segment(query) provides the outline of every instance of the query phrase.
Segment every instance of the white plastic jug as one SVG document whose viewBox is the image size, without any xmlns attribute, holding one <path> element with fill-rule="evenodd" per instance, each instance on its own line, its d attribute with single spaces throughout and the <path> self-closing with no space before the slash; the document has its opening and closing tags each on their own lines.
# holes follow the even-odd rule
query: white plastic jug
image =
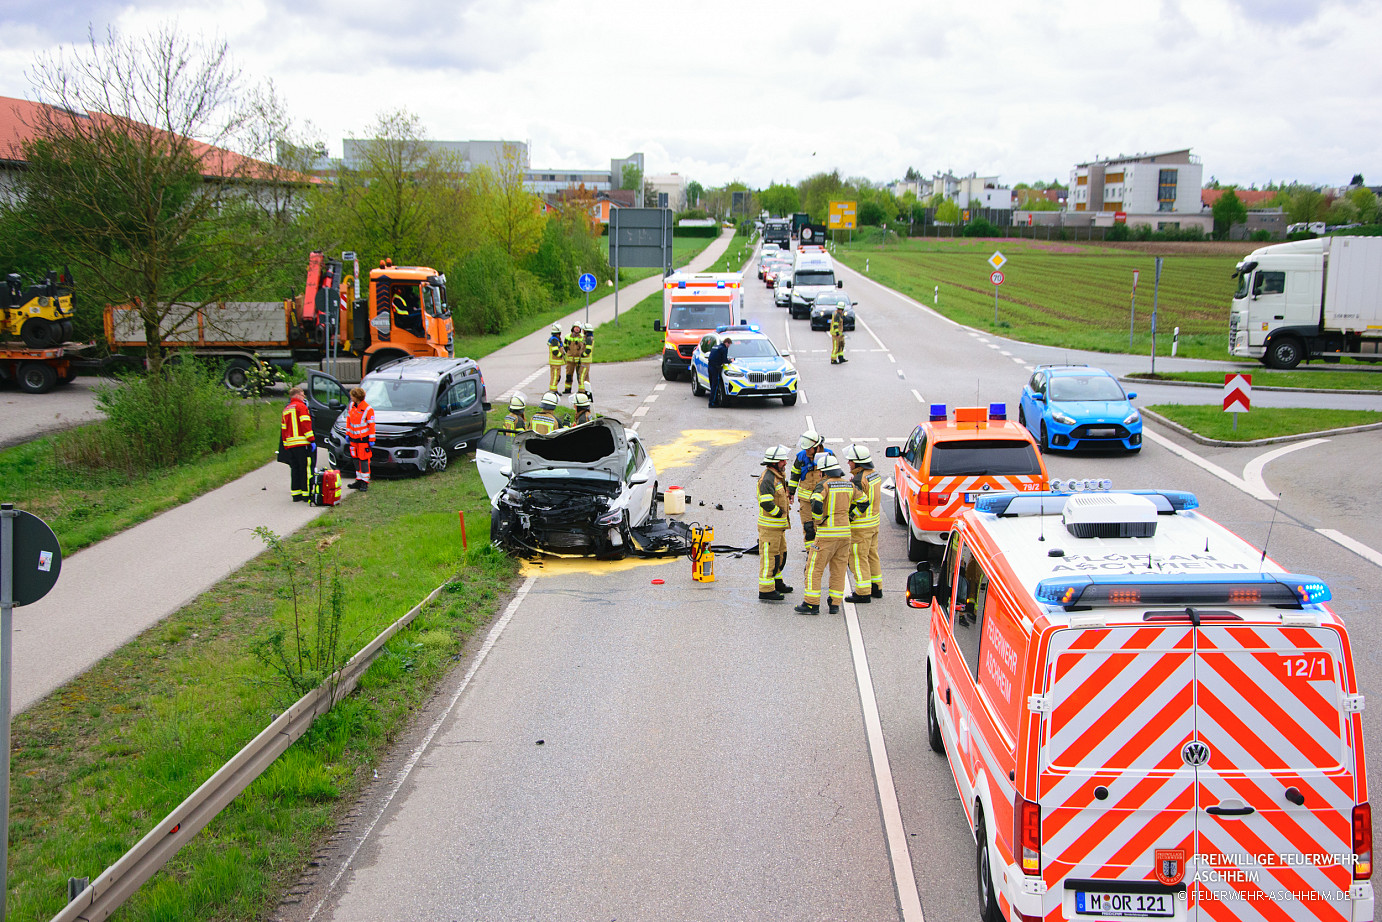
<svg viewBox="0 0 1382 922">
<path fill-rule="evenodd" d="M 685 497 L 684 490 L 678 486 L 668 486 L 664 492 L 664 512 L 668 515 L 682 514 L 685 510 Z"/>
</svg>

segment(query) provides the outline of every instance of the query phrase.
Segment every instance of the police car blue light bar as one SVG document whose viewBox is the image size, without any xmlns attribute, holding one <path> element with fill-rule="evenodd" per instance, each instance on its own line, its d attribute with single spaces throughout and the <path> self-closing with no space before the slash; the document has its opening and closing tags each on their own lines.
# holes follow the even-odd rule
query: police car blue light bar
<svg viewBox="0 0 1382 922">
<path fill-rule="evenodd" d="M 929 408 L 929 421 L 933 422 L 940 421 L 945 421 L 947 418 L 947 408 L 945 404 L 931 404 Z"/>
<path fill-rule="evenodd" d="M 1037 584 L 1034 595 L 1038 602 L 1065 607 L 1122 607 L 1220 605 L 1239 606 L 1299 606 L 1320 604 L 1331 600 L 1333 594 L 1324 582 L 1314 577 L 1287 573 L 1251 573 L 1233 576 L 1200 574 L 1148 574 L 1140 576 L 1079 576 L 1046 578 Z"/>
</svg>

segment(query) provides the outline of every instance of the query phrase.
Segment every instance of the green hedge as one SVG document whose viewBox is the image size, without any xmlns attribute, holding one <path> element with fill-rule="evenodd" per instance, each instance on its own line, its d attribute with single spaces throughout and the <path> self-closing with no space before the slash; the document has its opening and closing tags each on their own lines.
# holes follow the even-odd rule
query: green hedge
<svg viewBox="0 0 1382 922">
<path fill-rule="evenodd" d="M 717 238 L 721 232 L 720 225 L 715 225 L 703 227 L 699 226 L 689 227 L 675 227 L 673 232 L 674 237 L 691 238 Z"/>
</svg>

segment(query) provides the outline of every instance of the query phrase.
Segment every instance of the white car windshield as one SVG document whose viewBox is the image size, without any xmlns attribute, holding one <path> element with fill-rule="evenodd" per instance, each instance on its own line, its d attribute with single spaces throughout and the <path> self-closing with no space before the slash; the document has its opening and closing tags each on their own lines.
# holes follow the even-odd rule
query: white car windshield
<svg viewBox="0 0 1382 922">
<path fill-rule="evenodd" d="M 366 401 L 377 411 L 387 410 L 403 412 L 430 413 L 432 409 L 433 395 L 433 384 L 425 381 L 386 379 L 365 380 L 363 387 L 366 393 Z"/>
<path fill-rule="evenodd" d="M 1112 378 L 1100 375 L 1088 376 L 1058 376 L 1051 379 L 1049 387 L 1049 400 L 1060 402 L 1102 401 L 1122 401 L 1126 398 L 1119 384 Z"/>
<path fill-rule="evenodd" d="M 794 287 L 835 287 L 835 281 L 833 273 L 829 271 L 819 271 L 801 270 L 794 276 Z"/>
</svg>

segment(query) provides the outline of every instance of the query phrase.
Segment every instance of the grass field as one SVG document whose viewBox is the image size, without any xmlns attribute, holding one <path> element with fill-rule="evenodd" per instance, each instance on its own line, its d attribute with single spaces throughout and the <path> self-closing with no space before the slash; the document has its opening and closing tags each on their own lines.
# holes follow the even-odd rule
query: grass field
<svg viewBox="0 0 1382 922">
<path fill-rule="evenodd" d="M 736 272 L 743 271 L 754 250 L 754 246 L 751 235 L 746 235 L 740 230 L 736 230 L 727 247 L 726 251 L 710 266 L 704 271 L 713 273 L 722 272 Z"/>
<path fill-rule="evenodd" d="M 1251 376 L 1253 387 L 1277 387 L 1337 390 L 1382 391 L 1382 373 L 1354 372 L 1340 370 L 1320 371 L 1273 371 L 1262 369 L 1244 369 Z M 1187 381 L 1222 385 L 1224 381 L 1224 372 L 1175 372 L 1155 375 L 1135 374 L 1129 377 L 1139 380 Z"/>
<path fill-rule="evenodd" d="M 1149 354 L 1155 255 L 1149 251 L 1103 245 L 1009 239 L 997 240 L 963 238 L 951 240 L 906 240 L 883 247 L 865 244 L 840 245 L 835 256 L 861 273 L 867 260 L 869 277 L 920 301 L 965 325 L 1023 341 L 1098 351 Z M 1241 255 L 1210 244 L 1202 251 L 1187 243 L 1164 250 L 1163 270 L 1157 295 L 1157 355 L 1170 355 L 1173 328 L 1180 327 L 1179 356 L 1227 360 L 1228 313 L 1234 287 L 1230 275 Z M 996 249 L 1005 254 L 1004 283 L 998 287 L 998 323 L 994 323 L 994 291 L 988 259 Z M 1140 270 L 1131 349 L 1129 345 L 1132 272 Z"/>
<path fill-rule="evenodd" d="M 1238 414 L 1237 429 L 1234 431 L 1234 414 L 1226 413 L 1218 406 L 1166 404 L 1151 406 L 1147 408 L 1207 438 L 1225 441 L 1245 441 L 1317 432 L 1330 429 L 1382 423 L 1382 412 L 1301 408 L 1254 408 L 1249 413 Z"/>
<path fill-rule="evenodd" d="M 632 309 L 621 313 L 617 327 L 612 320 L 596 327 L 595 340 L 600 346 L 595 353 L 597 363 L 631 361 L 659 354 L 664 340 L 663 333 L 653 331 L 653 321 L 662 319 L 663 303 L 663 292 L 658 290 L 636 304 Z"/>
<path fill-rule="evenodd" d="M 342 653 L 348 657 L 446 579 L 456 580 L 414 624 L 392 640 L 353 695 L 328 714 L 135 896 L 118 917 L 149 922 L 265 918 L 313 854 L 315 845 L 372 778 L 372 768 L 440 678 L 452 669 L 464 639 L 491 616 L 517 569 L 515 561 L 488 547 L 488 505 L 473 465 L 458 462 L 444 473 L 423 477 L 376 479 L 369 494 L 352 497 L 282 543 L 295 559 L 303 604 L 315 605 L 317 562 L 339 572 L 343 594 Z M 68 876 L 96 877 L 297 697 L 278 673 L 255 656 L 254 649 L 276 627 L 293 629 L 285 572 L 272 552 L 261 556 L 90 670 L 14 719 L 7 919 L 34 922 L 49 919 L 64 903 Z M 463 550 L 456 510 L 465 511 L 471 550 Z"/>
</svg>

